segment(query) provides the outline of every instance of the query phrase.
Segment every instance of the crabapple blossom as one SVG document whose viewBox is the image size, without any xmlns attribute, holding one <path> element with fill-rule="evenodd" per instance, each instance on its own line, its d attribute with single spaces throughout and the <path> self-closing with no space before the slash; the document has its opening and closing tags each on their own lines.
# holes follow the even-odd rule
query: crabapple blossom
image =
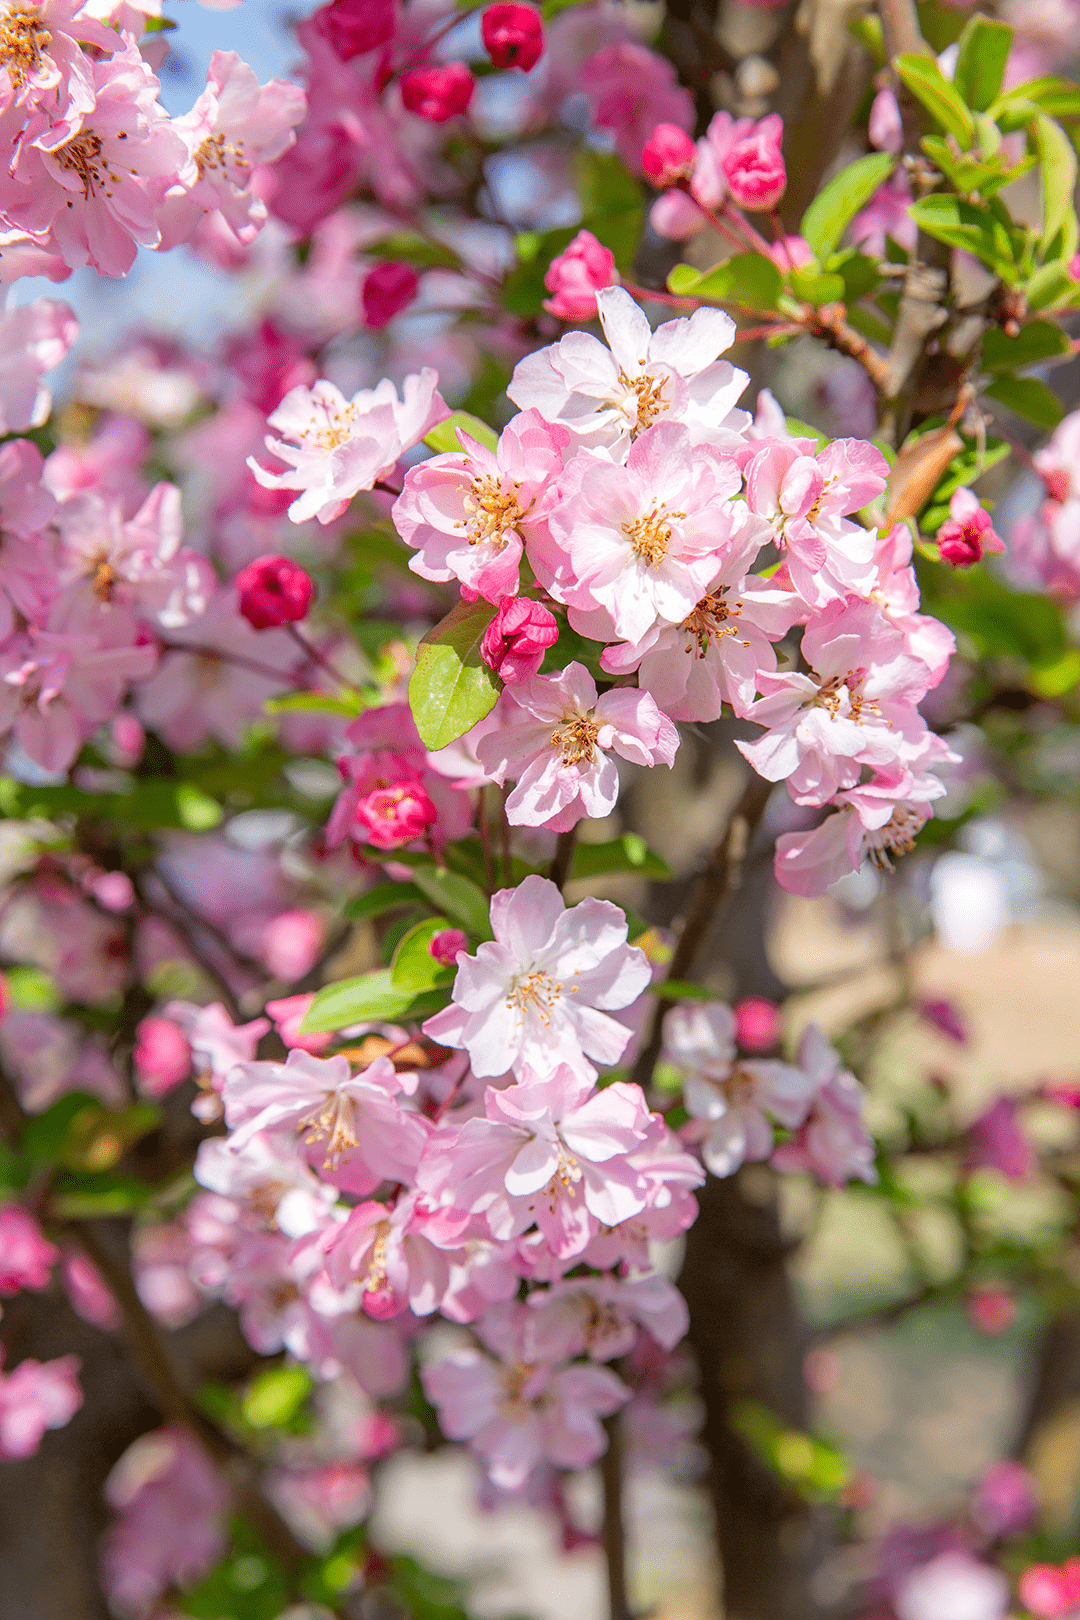
<svg viewBox="0 0 1080 1620">
<path fill-rule="evenodd" d="M 672 124 L 684 129 L 692 128 L 694 117 L 693 101 L 688 91 L 678 84 L 672 63 L 637 42 L 627 41 L 604 46 L 587 60 L 581 74 L 581 85 L 593 104 L 595 124 L 613 133 L 617 152 L 626 166 L 637 173 L 644 145 L 658 124 Z"/>
<path fill-rule="evenodd" d="M 404 379 L 401 398 L 391 381 L 385 379 L 374 389 L 360 389 L 349 401 L 330 381 L 320 380 L 310 389 L 301 385 L 291 389 L 267 421 L 282 437 L 266 437 L 266 447 L 286 468 L 280 472 L 263 467 L 251 456 L 247 464 L 263 488 L 300 491 L 288 509 L 291 520 L 299 524 L 313 517 L 325 525 L 343 513 L 353 496 L 390 474 L 402 454 L 414 446 L 450 412 L 437 392 L 438 375 L 428 368 Z"/>
<path fill-rule="evenodd" d="M 721 310 L 701 308 L 688 318 L 666 322 L 653 333 L 641 308 L 621 286 L 597 291 L 597 311 L 610 348 L 588 333 L 569 333 L 552 347 L 534 352 L 518 363 L 506 393 L 523 410 L 535 408 L 547 421 L 568 427 L 582 446 L 603 448 L 623 457 L 634 439 L 662 416 L 685 423 L 693 441 L 731 450 L 743 444 L 740 435 L 749 417 L 734 408 L 747 383 L 747 375 L 719 357 L 735 340 L 735 323 Z"/>
<path fill-rule="evenodd" d="M 495 67 L 501 69 L 519 68 L 528 73 L 540 58 L 544 48 L 544 34 L 541 16 L 531 5 L 516 3 L 495 3 L 485 7 L 482 16 L 482 36 L 484 47 Z"/>
<path fill-rule="evenodd" d="M 684 1103 L 693 1121 L 701 1122 L 693 1132 L 707 1167 L 715 1176 L 730 1176 L 744 1161 L 766 1159 L 773 1150 L 774 1136 L 768 1114 L 790 1130 L 804 1122 L 815 1087 L 814 1080 L 795 1067 L 778 1061 L 737 1059 L 735 1043 L 736 1023 L 731 1009 L 721 1002 L 683 1004 L 668 1011 L 664 1021 L 664 1053 L 668 1060 L 684 1071 Z"/>
<path fill-rule="evenodd" d="M 4 1371 L 0 1354 L 0 1460 L 30 1457 L 37 1451 L 46 1430 L 64 1427 L 82 1404 L 83 1398 L 77 1377 L 81 1365 L 78 1356 L 70 1355 L 45 1362 L 26 1358 L 9 1372 Z"/>
<path fill-rule="evenodd" d="M 508 685 L 518 684 L 538 674 L 546 652 L 558 639 L 558 624 L 553 614 L 542 603 L 526 597 L 506 597 L 500 602 L 495 616 L 485 631 L 481 645 L 481 655 L 487 665 Z"/>
<path fill-rule="evenodd" d="M 240 1142 L 235 1134 L 227 1138 L 213 1137 L 200 1143 L 193 1174 L 200 1185 L 225 1197 L 249 1201 L 272 1220 L 276 1228 L 294 1239 L 321 1228 L 337 1200 L 337 1189 L 318 1179 L 301 1155 L 294 1132 L 271 1128 L 257 1131 Z"/>
<path fill-rule="evenodd" d="M 670 1350 L 687 1334 L 688 1314 L 684 1299 L 672 1282 L 658 1274 L 623 1279 L 612 1275 L 577 1278 L 556 1283 L 550 1289 L 533 1291 L 526 1302 L 536 1313 L 536 1321 L 529 1338 L 539 1360 L 554 1361 L 585 1353 L 594 1361 L 607 1361 L 632 1351 L 641 1326 L 664 1348 Z"/>
<path fill-rule="evenodd" d="M 753 135 L 734 144 L 723 156 L 722 165 L 732 200 L 741 207 L 753 211 L 767 211 L 774 209 L 786 190 L 786 172 L 780 145 L 782 121 L 777 114 L 759 122 Z"/>
<path fill-rule="evenodd" d="M 890 772 L 877 772 L 869 781 L 835 796 L 838 814 L 830 816 L 809 832 L 780 835 L 776 842 L 775 871 L 777 880 L 788 892 L 807 897 L 823 895 L 832 882 L 860 868 L 866 859 L 881 870 L 892 870 L 892 857 L 912 851 L 917 835 L 932 814 L 930 804 L 945 793 L 945 783 L 931 773 L 897 769 Z"/>
<path fill-rule="evenodd" d="M 69 306 L 42 297 L 29 304 L 6 308 L 0 318 L 0 433 L 18 433 L 44 424 L 53 405 L 51 392 L 41 381 L 43 374 L 59 365 L 78 339 L 80 325 Z"/>
<path fill-rule="evenodd" d="M 491 900 L 492 941 L 481 942 L 475 956 L 460 956 L 450 1006 L 427 1020 L 423 1030 L 441 1044 L 467 1049 L 474 1073 L 481 1077 L 549 1071 L 556 1064 L 566 1065 L 579 1079 L 596 1079 L 595 1062 L 616 1063 L 627 1046 L 631 1032 L 607 1014 L 632 1003 L 651 981 L 651 971 L 643 951 L 627 945 L 628 924 L 619 908 L 591 897 L 568 909 L 555 883 L 530 874 L 514 889 L 499 890 Z"/>
<path fill-rule="evenodd" d="M 419 284 L 418 272 L 405 261 L 383 260 L 373 268 L 365 278 L 361 292 L 361 300 L 364 319 L 367 326 L 379 330 L 410 306 L 416 296 Z"/>
<path fill-rule="evenodd" d="M 671 764 L 678 747 L 677 730 L 648 692 L 618 687 L 598 696 L 596 685 L 584 666 L 574 662 L 557 676 L 537 676 L 515 686 L 501 726 L 483 737 L 476 748 L 481 763 L 500 785 L 511 777 L 517 784 L 505 803 L 510 825 L 544 826 L 553 831 L 566 831 L 584 817 L 603 817 L 612 811 L 618 796 L 618 773 L 609 751 L 640 765 Z"/>
<path fill-rule="evenodd" d="M 192 1063 L 192 1052 L 184 1033 L 172 1019 L 152 1014 L 140 1021 L 136 1031 L 136 1041 L 133 1057 L 140 1092 L 145 1096 L 155 1098 L 165 1095 L 188 1076 Z"/>
<path fill-rule="evenodd" d="M 999 1097 L 970 1127 L 970 1146 L 966 1161 L 968 1169 L 991 1168 L 1012 1180 L 1022 1182 L 1031 1178 L 1037 1163 L 1035 1151 L 1020 1125 L 1015 1100 L 1010 1097 Z"/>
<path fill-rule="evenodd" d="M 408 1307 L 418 1316 L 428 1316 L 438 1309 L 447 1290 L 453 1253 L 470 1221 L 431 1206 L 420 1193 L 414 1192 L 399 1197 L 392 1208 L 374 1201 L 356 1205 L 328 1237 L 326 1267 L 332 1282 L 341 1289 L 356 1281 L 360 1286 L 364 1311 L 379 1321 L 394 1316 Z"/>
<path fill-rule="evenodd" d="M 235 581 L 240 612 L 257 631 L 304 620 L 315 592 L 314 583 L 306 571 L 291 559 L 283 556 L 265 556 L 256 559 L 239 572 Z"/>
<path fill-rule="evenodd" d="M 52 1267 L 60 1257 L 58 1249 L 45 1238 L 37 1223 L 29 1213 L 16 1204 L 1 1204 L 0 1209 L 0 1294 L 11 1294 L 25 1288 L 41 1290 L 48 1286 Z"/>
<path fill-rule="evenodd" d="M 184 535 L 179 488 L 164 481 L 154 487 L 133 517 L 125 520 L 121 498 L 87 491 L 64 500 L 56 516 L 58 578 L 64 586 L 79 585 L 78 596 L 105 606 L 115 602 L 139 611 L 168 632 L 202 618 L 217 590 L 217 580 L 208 560 L 181 544 Z"/>
<path fill-rule="evenodd" d="M 107 1332 L 116 1332 L 122 1325 L 122 1313 L 116 1300 L 105 1284 L 98 1270 L 79 1249 L 71 1249 L 61 1256 L 61 1278 L 68 1301 L 74 1311 L 85 1321 Z"/>
<path fill-rule="evenodd" d="M 581 229 L 560 255 L 553 258 L 544 276 L 544 285 L 553 296 L 544 301 L 544 308 L 551 314 L 567 322 L 586 322 L 595 318 L 598 310 L 596 293 L 619 281 L 614 256 L 588 229 Z"/>
<path fill-rule="evenodd" d="M 767 126 L 778 129 L 769 143 L 776 146 L 779 140 L 779 119 L 774 115 L 759 122 L 749 117 L 734 119 L 726 109 L 714 115 L 704 136 L 696 142 L 696 155 L 688 189 L 668 190 L 654 202 L 650 214 L 650 223 L 659 236 L 681 241 L 704 229 L 707 222 L 703 209 L 714 213 L 723 204 L 729 189 L 723 160 L 736 145 L 750 141 Z"/>
<path fill-rule="evenodd" d="M 950 516 L 938 529 L 936 539 L 942 560 L 954 567 L 967 567 L 981 560 L 983 555 L 1004 552 L 1004 544 L 994 531 L 990 515 L 970 489 L 962 487 L 953 492 L 949 505 Z"/>
<path fill-rule="evenodd" d="M 492 603 L 517 594 L 523 546 L 541 542 L 547 533 L 547 522 L 557 498 L 557 479 L 563 468 L 563 453 L 572 436 L 564 427 L 549 425 L 537 410 L 525 410 L 509 423 L 493 452 L 459 430 L 463 452 L 437 455 L 407 472 L 403 490 L 392 511 L 401 538 L 417 551 L 408 566 L 423 577 L 444 582 L 454 578 Z"/>
<path fill-rule="evenodd" d="M 810 1078 L 815 1088 L 808 1115 L 791 1141 L 781 1144 L 772 1155 L 771 1164 L 780 1171 L 809 1171 L 827 1184 L 837 1188 L 856 1178 L 872 1185 L 879 1179 L 874 1163 L 874 1147 L 863 1120 L 865 1091 L 853 1073 L 843 1068 L 836 1050 L 816 1026 L 808 1025 L 798 1049 L 798 1067 Z"/>
<path fill-rule="evenodd" d="M 341 61 L 347 62 L 393 40 L 396 24 L 394 0 L 332 0 L 331 4 L 321 6 L 311 17 L 312 26 L 329 44 Z"/>
<path fill-rule="evenodd" d="M 471 73 L 463 63 L 453 62 L 445 65 L 411 69 L 401 76 L 400 89 L 403 104 L 408 111 L 430 122 L 442 123 L 467 112 L 475 87 L 475 81 Z"/>
</svg>

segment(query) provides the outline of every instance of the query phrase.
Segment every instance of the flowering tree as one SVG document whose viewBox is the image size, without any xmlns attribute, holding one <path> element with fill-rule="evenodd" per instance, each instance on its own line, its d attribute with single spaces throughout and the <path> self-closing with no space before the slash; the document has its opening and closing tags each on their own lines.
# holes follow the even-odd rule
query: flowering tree
<svg viewBox="0 0 1080 1620">
<path fill-rule="evenodd" d="M 665 19 L 604 0 L 477 5 L 441 0 L 332 0 L 297 25 L 301 81 L 263 83 L 235 53 L 216 51 L 191 112 L 170 118 L 158 96 L 172 21 L 124 0 L 9 0 L 0 23 L 0 109 L 11 159 L 0 174 L 0 277 L 14 289 L 0 323 L 0 720 L 4 749 L 0 1161 L 0 1455 L 12 1492 L 13 1595 L 21 1614 L 267 1620 L 283 1615 L 462 1617 L 463 1590 L 365 1536 L 385 1459 L 402 1449 L 464 1443 L 487 1503 L 517 1498 L 555 1516 L 568 1545 L 602 1543 L 612 1620 L 630 1620 L 623 1496 L 636 1462 L 700 1471 L 712 1502 L 730 1620 L 794 1620 L 825 1612 L 893 1620 L 985 1620 L 1080 1613 L 1076 1550 L 1040 1513 L 1023 1458 L 1080 1385 L 1074 1086 L 1042 1091 L 1058 1129 L 1036 1141 L 1009 1094 L 972 1116 L 928 1078 L 907 1108 L 874 1113 L 871 1081 L 892 1031 L 914 1017 L 961 1045 L 964 1020 L 947 1000 L 917 996 L 910 964 L 926 915 L 893 863 L 914 851 L 918 873 L 991 804 L 1063 793 L 1042 737 L 1076 740 L 1079 425 L 1047 381 L 1080 301 L 1073 23 L 1012 0 L 1008 20 L 902 0 L 850 15 L 670 1 Z M 864 1535 L 857 1475 L 815 1427 L 823 1351 L 802 1318 L 791 1270 L 815 1223 L 791 1221 L 800 1207 L 872 1211 L 902 1236 L 910 1284 L 868 1313 L 816 1325 L 817 1339 L 875 1328 L 959 1296 L 984 1332 L 999 1331 L 1024 1291 L 1044 1316 L 1020 1441 L 949 1518 L 823 1579 Z M 811 901 L 868 869 L 884 873 L 896 993 L 827 1034 L 786 998 L 763 947 L 777 892 Z M 59 410 L 44 379 L 80 339 L 70 307 L 17 286 L 27 277 L 124 276 L 140 249 L 191 253 L 235 284 L 246 317 L 210 343 L 143 332 L 80 368 Z M 722 786 L 706 796 L 712 852 L 686 827 L 679 880 L 640 833 L 660 765 L 690 791 L 687 753 Z M 1052 1184 L 1057 1202 L 1034 1236 L 1003 1238 L 996 1219 L 1009 1181 Z M 788 356 L 820 368 L 811 425 L 784 410 Z M 599 1465 L 603 1524 L 578 1520 L 564 1477 Z M 918 1216 L 951 1221 L 953 1260 L 930 1260 Z M 1042 504 L 1023 516 L 1005 468 L 1041 479 Z M 42 1535 L 75 1549 L 42 1591 Z M 79 1500 L 44 1492 L 67 1456 Z M 988 493 L 1012 502 L 1017 520 L 999 536 Z"/>
</svg>

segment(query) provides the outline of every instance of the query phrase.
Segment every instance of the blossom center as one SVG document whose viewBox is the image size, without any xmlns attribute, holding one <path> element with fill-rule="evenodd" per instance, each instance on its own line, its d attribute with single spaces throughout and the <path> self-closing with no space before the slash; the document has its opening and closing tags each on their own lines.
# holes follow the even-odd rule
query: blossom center
<svg viewBox="0 0 1080 1620">
<path fill-rule="evenodd" d="M 665 557 L 672 539 L 672 531 L 669 520 L 683 518 L 687 515 L 682 512 L 668 514 L 664 503 L 659 503 L 644 516 L 624 521 L 622 528 L 636 556 L 647 567 L 656 569 Z"/>
<path fill-rule="evenodd" d="M 726 599 L 729 587 L 723 586 L 717 591 L 706 594 L 683 623 L 681 628 L 689 635 L 691 641 L 686 650 L 691 652 L 693 641 L 697 643 L 695 658 L 705 658 L 712 641 L 722 636 L 738 635 L 738 625 L 726 622 L 741 615 L 741 603 L 729 604 Z"/>
<path fill-rule="evenodd" d="M 108 158 L 104 156 L 101 138 L 90 129 L 79 134 L 57 149 L 54 154 L 56 160 L 63 169 L 76 175 L 81 182 L 84 198 L 89 199 L 98 189 L 102 189 L 107 198 L 113 195 L 111 188 L 121 184 L 121 177 L 113 171 Z"/>
<path fill-rule="evenodd" d="M 631 429 L 631 436 L 635 438 L 652 424 L 658 416 L 669 408 L 664 396 L 666 377 L 657 377 L 644 371 L 631 378 L 620 370 L 619 381 L 628 394 L 633 396 L 636 407 L 636 421 Z"/>
<path fill-rule="evenodd" d="M 230 163 L 240 168 L 250 168 L 249 162 L 243 155 L 243 140 L 232 142 L 224 134 L 218 133 L 205 138 L 194 155 L 194 160 L 200 179 L 208 172 L 220 171 L 227 177 Z"/>
<path fill-rule="evenodd" d="M 97 554 L 91 561 L 93 591 L 98 600 L 105 604 L 112 601 L 117 579 L 116 572 L 104 552 Z"/>
<path fill-rule="evenodd" d="M 353 1101 L 340 1091 L 336 1090 L 326 1095 L 322 1103 L 301 1119 L 299 1129 L 309 1144 L 325 1141 L 327 1145 L 323 1168 L 336 1168 L 341 1158 L 359 1145 L 355 1131 L 355 1111 Z"/>
<path fill-rule="evenodd" d="M 524 973 L 516 975 L 511 983 L 507 999 L 508 1005 L 522 1012 L 535 1008 L 544 1024 L 549 1022 L 552 1008 L 561 995 L 562 987 L 561 983 L 542 970 L 533 968 Z"/>
<path fill-rule="evenodd" d="M 847 700 L 847 716 L 857 724 L 863 724 L 863 710 L 877 712 L 878 706 L 876 702 L 864 696 L 861 689 L 867 671 L 859 669 L 832 677 L 822 683 L 817 694 L 810 701 L 810 707 L 824 707 L 832 719 L 838 718 L 843 708 L 845 695 Z"/>
<path fill-rule="evenodd" d="M 0 23 L 0 62 L 7 70 L 10 78 L 15 86 L 22 87 L 40 68 L 42 58 L 51 40 L 51 34 L 42 21 L 36 8 L 13 8 L 6 11 Z"/>
<path fill-rule="evenodd" d="M 504 1397 L 499 1404 L 499 1412 L 502 1417 L 522 1422 L 530 1413 L 533 1405 L 524 1398 L 524 1390 L 534 1370 L 532 1364 L 518 1360 L 503 1370 Z"/>
<path fill-rule="evenodd" d="M 352 436 L 353 423 L 357 413 L 354 405 L 350 403 L 340 410 L 332 413 L 326 411 L 324 425 L 318 426 L 318 417 L 313 415 L 310 420 L 307 431 L 318 447 L 326 456 L 336 448 L 349 441 Z"/>
<path fill-rule="evenodd" d="M 387 1281 L 387 1244 L 390 1231 L 390 1220 L 382 1220 L 377 1226 L 370 1256 L 367 1274 L 362 1284 L 364 1293 L 377 1293 L 385 1289 Z"/>
<path fill-rule="evenodd" d="M 892 871 L 892 856 L 910 853 L 914 848 L 916 836 L 928 818 L 924 812 L 910 806 L 898 806 L 886 824 L 879 829 L 864 831 L 864 852 L 872 864 L 879 870 Z"/>
<path fill-rule="evenodd" d="M 558 1165 L 541 1196 L 548 1202 L 549 1212 L 553 1214 L 560 1199 L 565 1196 L 572 1198 L 576 1197 L 576 1186 L 582 1179 L 582 1171 L 576 1160 L 568 1153 L 560 1141 Z"/>
<path fill-rule="evenodd" d="M 504 491 L 499 480 L 489 475 L 473 480 L 470 492 L 464 498 L 464 508 L 470 516 L 457 526 L 466 528 L 469 546 L 490 543 L 500 552 L 508 544 L 509 531 L 516 528 L 523 515 L 517 499 L 518 484 L 510 491 Z"/>
<path fill-rule="evenodd" d="M 595 749 L 600 727 L 589 715 L 576 714 L 552 732 L 551 745 L 558 749 L 563 764 L 567 766 L 578 765 L 584 762 L 592 763 L 595 758 Z"/>
</svg>

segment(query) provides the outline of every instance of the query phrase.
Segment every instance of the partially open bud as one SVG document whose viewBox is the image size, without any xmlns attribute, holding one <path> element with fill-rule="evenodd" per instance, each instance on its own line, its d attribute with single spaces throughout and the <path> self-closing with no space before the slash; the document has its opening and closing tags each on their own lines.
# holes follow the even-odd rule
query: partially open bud
<svg viewBox="0 0 1080 1620">
<path fill-rule="evenodd" d="M 543 660 L 546 649 L 558 640 L 558 624 L 553 614 L 544 605 L 529 598 L 509 597 L 503 599 L 482 640 L 481 655 L 484 661 L 509 685 L 528 679 L 537 673 Z"/>
<path fill-rule="evenodd" d="M 394 0 L 333 0 L 332 4 L 321 7 L 312 16 L 313 27 L 329 45 L 341 61 L 345 62 L 387 43 L 393 38 L 395 30 L 395 13 Z"/>
<path fill-rule="evenodd" d="M 406 110 L 428 121 L 440 123 L 465 113 L 470 103 L 475 86 L 473 75 L 463 63 L 455 62 L 444 66 L 414 69 L 403 74 L 400 81 L 402 100 Z"/>
<path fill-rule="evenodd" d="M 385 260 L 376 265 L 366 277 L 360 294 L 365 323 L 369 328 L 378 329 L 385 326 L 412 303 L 416 295 L 419 279 L 418 274 L 413 266 L 403 261 Z"/>
<path fill-rule="evenodd" d="M 519 68 L 527 72 L 533 67 L 543 53 L 544 45 L 543 23 L 539 13 L 530 6 L 516 3 L 502 3 L 489 6 L 484 11 L 482 21 L 482 35 L 484 47 L 495 67 L 501 69 Z"/>
<path fill-rule="evenodd" d="M 655 188 L 663 190 L 676 185 L 682 180 L 689 180 L 693 173 L 697 156 L 694 142 L 688 134 L 678 126 L 670 123 L 661 123 L 656 126 L 642 150 L 641 167 L 646 178 Z"/>
<path fill-rule="evenodd" d="M 422 784 L 416 781 L 400 781 L 391 785 L 377 788 L 359 800 L 354 814 L 361 837 L 376 847 L 382 849 L 398 848 L 424 836 L 437 819 L 437 811 Z"/>
<path fill-rule="evenodd" d="M 304 569 L 288 557 L 269 555 L 255 560 L 237 575 L 236 582 L 240 612 L 255 629 L 276 628 L 288 623 L 301 621 L 306 615 L 314 594 L 314 583 Z"/>
<path fill-rule="evenodd" d="M 463 951 L 467 951 L 468 943 L 467 937 L 461 929 L 443 929 L 434 935 L 429 944 L 430 955 L 440 964 L 446 966 L 453 966 L 459 954 Z"/>
<path fill-rule="evenodd" d="M 565 321 L 582 322 L 593 319 L 597 313 L 596 292 L 619 281 L 613 254 L 588 230 L 583 229 L 551 263 L 544 277 L 545 286 L 554 296 L 543 303 L 546 311 Z"/>
<path fill-rule="evenodd" d="M 786 191 L 786 170 L 778 140 L 773 133 L 760 127 L 756 133 L 732 147 L 723 158 L 722 165 L 732 200 L 740 207 L 752 211 L 768 211 L 775 207 Z"/>
<path fill-rule="evenodd" d="M 950 501 L 950 517 L 939 529 L 936 536 L 941 559 L 953 567 L 967 567 L 979 562 L 984 554 L 1004 552 L 1005 546 L 993 529 L 990 515 L 970 490 L 962 488 L 955 491 Z"/>
</svg>

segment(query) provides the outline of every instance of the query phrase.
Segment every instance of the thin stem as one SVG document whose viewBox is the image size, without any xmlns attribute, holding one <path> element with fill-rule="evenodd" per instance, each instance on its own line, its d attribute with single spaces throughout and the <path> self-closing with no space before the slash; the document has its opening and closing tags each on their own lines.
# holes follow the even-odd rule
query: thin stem
<svg viewBox="0 0 1080 1620">
<path fill-rule="evenodd" d="M 344 689 L 350 691 L 355 690 L 353 683 L 349 682 L 308 638 L 303 634 L 295 623 L 287 623 L 285 627 L 291 637 L 303 651 L 308 660 L 328 674 Z"/>
<path fill-rule="evenodd" d="M 398 497 L 402 494 L 402 489 L 394 487 L 382 480 L 376 480 L 371 489 Z"/>
<path fill-rule="evenodd" d="M 478 791 L 478 829 L 484 862 L 485 884 L 489 893 L 493 893 L 495 888 L 495 874 L 494 857 L 492 848 L 487 787 L 481 786 Z"/>
<path fill-rule="evenodd" d="M 701 306 L 702 300 L 695 297 L 678 295 L 658 289 L 645 288 L 623 277 L 619 281 L 623 288 L 639 301 L 653 301 L 673 308 L 696 309 Z"/>
<path fill-rule="evenodd" d="M 749 244 L 746 238 L 732 229 L 721 214 L 701 203 L 696 198 L 693 199 L 705 218 L 724 239 L 740 253 L 746 251 Z"/>
<path fill-rule="evenodd" d="M 733 343 L 740 343 L 782 335 L 795 335 L 805 330 L 798 322 L 776 322 L 778 323 L 740 329 L 737 333 Z"/>
<path fill-rule="evenodd" d="M 207 958 L 190 919 L 184 912 L 175 912 L 155 903 L 147 895 L 140 876 L 134 875 L 133 882 L 142 911 L 165 922 L 179 934 L 195 961 L 215 986 L 233 1022 L 238 1024 L 243 1016 L 237 999 L 231 987 L 219 969 Z"/>
<path fill-rule="evenodd" d="M 558 834 L 555 852 L 548 875 L 550 880 L 562 891 L 569 877 L 573 862 L 578 833 L 578 823 L 571 828 Z"/>
<path fill-rule="evenodd" d="M 233 653 L 213 646 L 188 643 L 174 643 L 163 640 L 160 644 L 164 651 L 172 651 L 232 664 L 273 680 L 285 686 L 290 678 L 290 672 L 277 669 L 241 654 Z"/>
<path fill-rule="evenodd" d="M 725 198 L 722 208 L 722 213 L 742 235 L 749 247 L 767 258 L 771 258 L 768 244 L 762 236 L 739 209 L 731 202 L 730 198 Z"/>
<path fill-rule="evenodd" d="M 789 274 L 795 267 L 787 243 L 787 236 L 782 222 L 775 206 L 768 215 L 776 244 L 780 249 Z"/>
<path fill-rule="evenodd" d="M 616 1413 L 603 1422 L 608 1439 L 607 1449 L 599 1462 L 603 1489 L 603 1525 L 602 1536 L 606 1570 L 609 1604 L 609 1620 L 634 1620 L 628 1599 L 626 1575 L 626 1536 L 623 1509 L 623 1455 L 621 1413 Z"/>
</svg>

